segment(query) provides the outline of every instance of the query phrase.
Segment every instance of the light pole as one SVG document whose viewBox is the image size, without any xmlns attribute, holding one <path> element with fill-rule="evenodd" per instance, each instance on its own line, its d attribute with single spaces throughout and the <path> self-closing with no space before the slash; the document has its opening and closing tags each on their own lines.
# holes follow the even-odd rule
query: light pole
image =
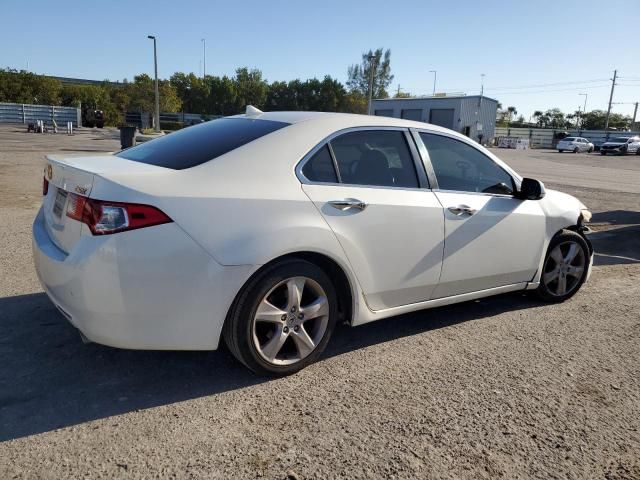
<svg viewBox="0 0 640 480">
<path fill-rule="evenodd" d="M 206 39 L 202 38 L 201 41 L 203 45 L 203 80 L 206 76 Z"/>
<path fill-rule="evenodd" d="M 436 89 L 436 85 L 437 71 L 435 70 L 430 70 L 429 73 L 433 73 L 434 74 L 433 85 L 433 91 L 432 96 L 435 96 Z"/>
<path fill-rule="evenodd" d="M 583 110 L 582 115 L 586 114 L 586 107 L 588 95 L 587 93 L 580 93 L 579 95 L 585 97 L 584 102 Z M 583 121 L 582 116 L 581 117 L 581 121 L 580 124 L 582 128 L 584 122 Z"/>
<path fill-rule="evenodd" d="M 370 55 L 368 56 L 370 72 L 369 87 L 368 110 L 368 114 L 371 115 L 372 99 L 373 89 L 374 69 L 375 65 L 374 62 L 377 58 L 376 55 Z"/>
<path fill-rule="evenodd" d="M 156 37 L 148 34 L 148 39 L 152 39 L 154 48 L 154 60 L 155 82 L 155 101 L 154 124 L 154 128 L 156 132 L 160 132 L 160 123 L 159 100 L 159 90 L 158 79 L 157 62 L 157 58 Z"/>
</svg>

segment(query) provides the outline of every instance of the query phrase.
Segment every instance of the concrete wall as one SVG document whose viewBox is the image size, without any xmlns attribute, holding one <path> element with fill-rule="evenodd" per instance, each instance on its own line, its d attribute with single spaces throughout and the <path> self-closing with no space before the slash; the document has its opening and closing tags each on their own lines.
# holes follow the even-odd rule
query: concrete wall
<svg viewBox="0 0 640 480">
<path fill-rule="evenodd" d="M 554 148 L 552 143 L 555 132 L 568 132 L 570 136 L 576 136 L 585 138 L 595 143 L 605 142 L 607 138 L 617 136 L 629 137 L 633 136 L 640 135 L 640 132 L 625 132 L 597 130 L 577 130 L 555 129 L 529 128 L 518 128 L 498 127 L 494 130 L 496 139 L 508 136 L 529 139 L 531 148 Z"/>
</svg>

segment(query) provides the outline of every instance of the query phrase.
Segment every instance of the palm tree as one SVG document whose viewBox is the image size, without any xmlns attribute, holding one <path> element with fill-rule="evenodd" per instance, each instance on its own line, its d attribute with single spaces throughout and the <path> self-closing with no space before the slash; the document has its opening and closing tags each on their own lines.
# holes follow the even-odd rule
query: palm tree
<svg viewBox="0 0 640 480">
<path fill-rule="evenodd" d="M 517 114 L 517 111 L 515 107 L 511 106 L 510 105 L 507 109 L 509 121 L 510 124 L 513 117 L 513 116 Z"/>
<path fill-rule="evenodd" d="M 540 126 L 541 126 L 541 117 L 543 116 L 543 112 L 542 111 L 536 110 L 533 114 L 533 118 L 536 119 L 537 125 Z"/>
</svg>

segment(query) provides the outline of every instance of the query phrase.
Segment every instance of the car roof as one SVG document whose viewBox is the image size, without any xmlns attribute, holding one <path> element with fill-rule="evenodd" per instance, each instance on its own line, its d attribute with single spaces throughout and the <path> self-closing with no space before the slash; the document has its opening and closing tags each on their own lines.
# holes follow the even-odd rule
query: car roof
<svg viewBox="0 0 640 480">
<path fill-rule="evenodd" d="M 280 111 L 276 112 L 265 112 L 257 114 L 249 115 L 244 114 L 236 115 L 230 118 L 242 118 L 268 120 L 296 124 L 304 122 L 311 123 L 322 123 L 333 120 L 342 127 L 372 127 L 370 126 L 417 128 L 452 133 L 451 130 L 431 124 L 391 117 L 330 112 L 298 111 Z"/>
</svg>

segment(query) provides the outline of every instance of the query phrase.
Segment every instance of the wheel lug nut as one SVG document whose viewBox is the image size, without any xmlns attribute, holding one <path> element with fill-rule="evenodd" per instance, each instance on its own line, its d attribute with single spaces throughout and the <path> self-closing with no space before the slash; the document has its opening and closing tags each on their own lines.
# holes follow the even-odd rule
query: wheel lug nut
<svg viewBox="0 0 640 480">
<path fill-rule="evenodd" d="M 291 308 L 291 312 L 295 312 L 296 311 L 296 307 L 294 306 L 292 307 Z"/>
<path fill-rule="evenodd" d="M 303 319 L 304 317 L 304 316 L 301 312 L 298 316 L 298 319 Z"/>
<path fill-rule="evenodd" d="M 285 315 L 284 313 L 281 317 L 282 322 L 283 321 L 286 321 L 287 317 L 286 313 Z"/>
<path fill-rule="evenodd" d="M 289 328 L 288 327 L 284 327 L 283 331 L 284 333 L 288 333 L 289 332 Z"/>
<path fill-rule="evenodd" d="M 296 325 L 294 328 L 294 331 L 297 332 L 299 331 L 299 326 Z"/>
</svg>

